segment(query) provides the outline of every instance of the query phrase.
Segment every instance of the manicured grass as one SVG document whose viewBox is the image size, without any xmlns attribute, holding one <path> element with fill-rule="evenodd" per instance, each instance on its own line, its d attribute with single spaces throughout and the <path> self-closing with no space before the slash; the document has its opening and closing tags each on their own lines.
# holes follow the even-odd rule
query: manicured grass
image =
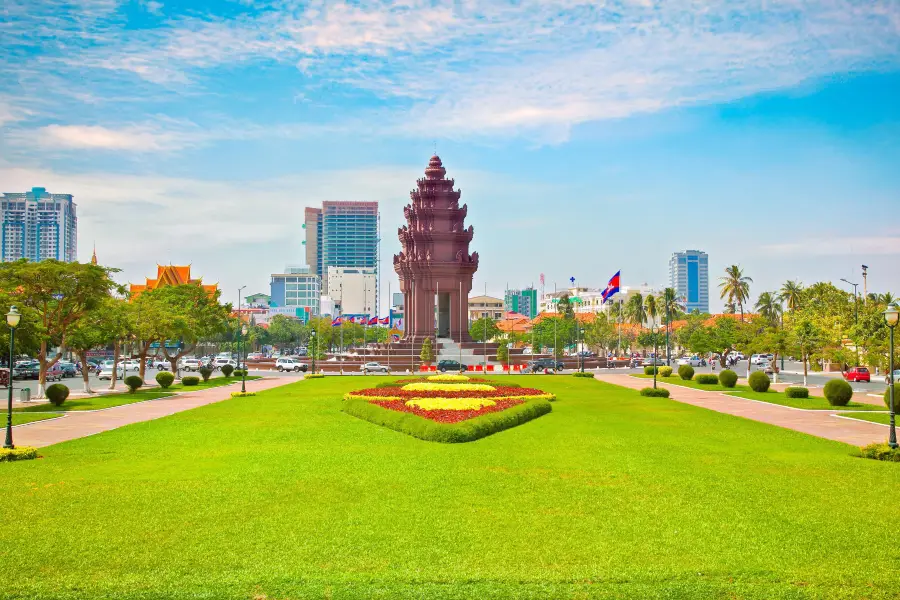
<svg viewBox="0 0 900 600">
<path fill-rule="evenodd" d="M 343 393 L 362 387 L 358 378 L 330 378 L 304 382 L 41 449 L 42 460 L 0 465 L 0 494 L 7 506 L 52 506 L 66 509 L 29 511 L 26 518 L 0 520 L 0 595 L 11 598 L 430 598 L 893 598 L 900 587 L 896 533 L 900 528 L 900 511 L 856 509 L 848 520 L 846 507 L 881 507 L 900 485 L 899 465 L 850 457 L 850 446 L 667 400 L 640 397 L 637 392 L 582 378 L 524 376 L 515 380 L 557 394 L 551 414 L 466 445 L 426 442 L 341 413 Z"/>
<path fill-rule="evenodd" d="M 746 385 L 739 384 L 732 388 L 727 388 L 719 384 L 705 385 L 692 380 L 685 381 L 679 378 L 658 378 L 659 382 L 710 391 L 725 392 L 739 397 L 797 408 L 813 410 L 853 410 L 878 411 L 885 410 L 883 406 L 852 402 L 843 407 L 835 407 L 830 405 L 824 397 L 812 396 L 806 399 L 790 398 L 786 397 L 783 391 L 776 391 L 771 388 L 766 392 L 756 392 Z M 652 379 L 652 375 L 634 375 L 635 377 Z"/>
<path fill-rule="evenodd" d="M 13 412 L 58 412 L 96 410 L 140 402 L 148 400 L 154 400 L 168 397 L 180 392 L 196 391 L 240 382 L 239 378 L 214 377 L 205 383 L 201 380 L 197 386 L 186 387 L 181 384 L 174 384 L 166 390 L 155 387 L 137 390 L 134 394 L 126 391 L 110 394 L 99 394 L 89 397 L 70 398 L 65 401 L 62 406 L 58 407 L 43 402 L 35 405 L 21 408 L 15 408 Z M 257 376 L 248 376 L 247 381 L 260 378 Z"/>
<path fill-rule="evenodd" d="M 15 412 L 13 414 L 12 422 L 14 426 L 25 424 L 32 422 L 59 417 L 59 414 L 38 413 L 32 414 L 23 414 Z M 8 413 L 5 411 L 0 414 L 0 425 L 5 427 Z"/>
<path fill-rule="evenodd" d="M 850 418 L 880 423 L 885 425 L 889 425 L 889 412 L 853 413 L 842 415 Z M 900 427 L 900 416 L 895 415 L 895 425 Z"/>
</svg>

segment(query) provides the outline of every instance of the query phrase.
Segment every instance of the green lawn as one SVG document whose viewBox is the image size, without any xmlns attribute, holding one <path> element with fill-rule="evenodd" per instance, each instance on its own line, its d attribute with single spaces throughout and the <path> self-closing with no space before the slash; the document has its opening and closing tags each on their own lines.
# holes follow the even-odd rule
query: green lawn
<svg viewBox="0 0 900 600">
<path fill-rule="evenodd" d="M 12 422 L 14 426 L 28 423 L 38 421 L 59 417 L 61 415 L 50 413 L 22 414 L 14 411 L 13 414 Z M 0 420 L 2 420 L 2 426 L 5 426 L 8 418 L 8 414 L 4 409 L 4 412 L 0 413 Z"/>
<path fill-rule="evenodd" d="M 200 381 L 197 386 L 185 387 L 181 384 L 174 384 L 167 390 L 163 390 L 158 387 L 139 389 L 136 393 L 125 392 L 110 394 L 98 394 L 93 396 L 67 399 L 60 408 L 46 403 L 20 408 L 15 408 L 13 412 L 57 412 L 95 410 L 107 408 L 168 397 L 180 392 L 195 391 L 241 382 L 239 378 L 214 377 L 207 382 Z M 260 378 L 257 376 L 248 376 L 247 381 Z"/>
<path fill-rule="evenodd" d="M 881 412 L 879 413 L 854 413 L 843 415 L 850 418 L 863 420 L 889 425 L 889 412 Z M 900 427 L 900 418 L 895 413 L 895 425 Z"/>
<path fill-rule="evenodd" d="M 658 378 L 658 382 L 704 390 L 725 392 L 739 397 L 797 408 L 813 410 L 831 410 L 878 411 L 887 410 L 881 405 L 875 405 L 853 402 L 844 407 L 835 407 L 830 405 L 824 397 L 812 396 L 806 399 L 787 398 L 782 391 L 776 391 L 770 388 L 769 392 L 755 392 L 749 386 L 739 384 L 732 388 L 727 388 L 719 384 L 705 385 L 692 380 L 686 381 L 676 377 Z M 652 379 L 652 375 L 642 375 L 633 375 L 639 378 Z M 673 390 L 673 396 L 677 394 Z"/>
<path fill-rule="evenodd" d="M 515 381 L 557 394 L 552 414 L 481 440 L 457 445 L 425 442 L 340 413 L 342 394 L 375 381 L 336 377 L 298 382 L 248 398 L 231 399 L 187 412 L 42 449 L 42 460 L 0 464 L 0 494 L 6 507 L 55 507 L 0 521 L 0 598 L 233 598 L 237 599 L 366 598 L 895 598 L 900 585 L 899 512 L 860 508 L 847 520 L 847 507 L 879 507 L 900 487 L 900 465 L 850 457 L 849 446 L 667 400 L 642 398 L 637 392 L 582 378 L 523 376 Z"/>
</svg>

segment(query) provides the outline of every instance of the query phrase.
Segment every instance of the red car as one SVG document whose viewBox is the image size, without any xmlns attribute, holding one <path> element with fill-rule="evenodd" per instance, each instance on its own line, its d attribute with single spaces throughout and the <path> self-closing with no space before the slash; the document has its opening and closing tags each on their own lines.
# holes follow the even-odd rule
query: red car
<svg viewBox="0 0 900 600">
<path fill-rule="evenodd" d="M 865 367 L 854 367 L 844 372 L 843 376 L 847 381 L 860 382 L 870 382 L 870 371 Z"/>
</svg>

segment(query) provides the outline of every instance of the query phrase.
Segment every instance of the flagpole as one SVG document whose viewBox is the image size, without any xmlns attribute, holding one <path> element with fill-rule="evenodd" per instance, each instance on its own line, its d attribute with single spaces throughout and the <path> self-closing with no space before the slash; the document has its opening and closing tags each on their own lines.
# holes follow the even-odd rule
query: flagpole
<svg viewBox="0 0 900 600">
<path fill-rule="evenodd" d="M 462 287 L 462 282 L 460 279 L 459 288 L 459 297 L 458 301 L 459 305 L 459 338 L 458 342 L 459 356 L 458 364 L 462 365 L 462 345 L 464 337 L 462 333 L 463 329 L 463 323 L 462 316 L 463 318 Z"/>
<path fill-rule="evenodd" d="M 390 374 L 391 370 L 390 361 L 391 337 L 392 317 L 392 306 L 391 283 L 389 279 L 388 288 L 389 305 L 388 328 L 388 335 L 386 340 L 388 345 L 387 349 L 388 365 L 388 373 Z"/>
</svg>

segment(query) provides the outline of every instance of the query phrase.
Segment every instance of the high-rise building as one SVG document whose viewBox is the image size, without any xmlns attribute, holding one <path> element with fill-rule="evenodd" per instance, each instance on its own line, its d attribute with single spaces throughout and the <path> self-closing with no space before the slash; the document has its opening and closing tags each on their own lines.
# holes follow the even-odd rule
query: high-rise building
<svg viewBox="0 0 900 600">
<path fill-rule="evenodd" d="M 504 309 L 508 312 L 515 312 L 531 319 L 535 318 L 538 312 L 538 305 L 537 290 L 530 288 L 519 290 L 507 290 L 505 294 L 504 303 Z"/>
<path fill-rule="evenodd" d="M 21 193 L 5 193 L 0 201 L 0 261 L 5 262 L 13 261 L 23 258 L 34 261 L 54 259 L 66 262 L 73 262 L 77 260 L 77 224 L 76 207 L 71 194 L 49 194 L 45 188 L 35 187 L 29 192 Z"/>
<path fill-rule="evenodd" d="M 687 251 L 673 253 L 669 263 L 670 286 L 676 291 L 676 296 L 683 301 L 687 312 L 709 313 L 709 286 L 708 257 L 707 253 L 696 250 L 685 250 Z"/>
<path fill-rule="evenodd" d="M 306 231 L 305 247 L 307 264 L 311 266 L 311 272 L 319 276 L 323 284 L 323 293 L 333 295 L 332 290 L 328 289 L 328 267 L 351 267 L 369 269 L 374 269 L 377 276 L 379 239 L 379 215 L 377 202 L 354 202 L 334 201 L 324 202 L 321 209 L 306 207 L 303 227 Z"/>
<path fill-rule="evenodd" d="M 321 281 L 319 276 L 311 272 L 311 268 L 307 266 L 287 266 L 284 273 L 271 275 L 269 306 L 273 308 L 296 308 L 296 316 L 306 319 L 311 316 L 320 315 Z"/>
<path fill-rule="evenodd" d="M 369 317 L 376 315 L 377 278 L 375 269 L 340 267 L 328 266 L 326 273 L 326 279 L 330 297 L 334 301 L 337 313 L 343 316 L 356 316 L 365 315 Z"/>
</svg>

